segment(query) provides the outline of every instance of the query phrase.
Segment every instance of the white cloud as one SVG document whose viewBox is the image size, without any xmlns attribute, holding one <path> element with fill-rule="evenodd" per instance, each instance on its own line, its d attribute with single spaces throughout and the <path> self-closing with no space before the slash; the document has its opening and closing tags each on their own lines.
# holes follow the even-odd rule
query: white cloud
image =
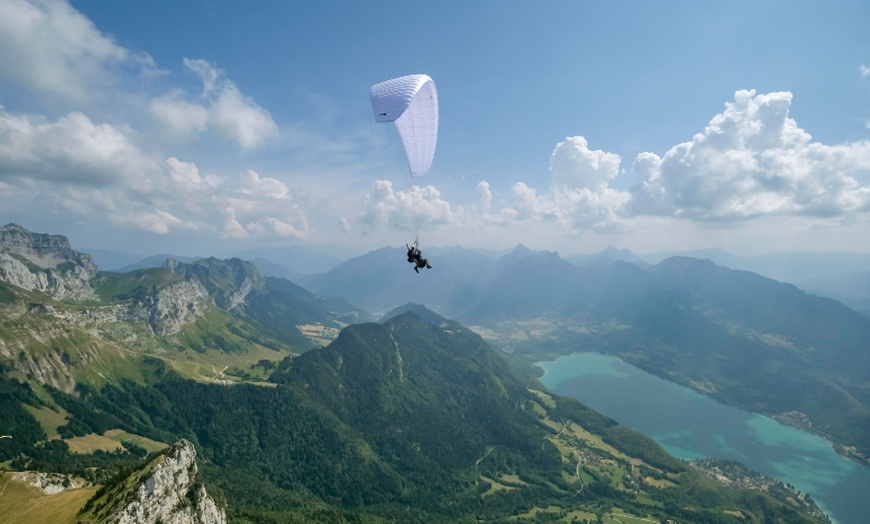
<svg viewBox="0 0 870 524">
<path fill-rule="evenodd" d="M 263 177 L 253 170 L 247 170 L 238 175 L 241 187 L 224 196 L 225 205 L 223 212 L 226 218 L 221 235 L 225 238 L 241 238 L 270 236 L 304 238 L 310 230 L 305 208 L 295 199 L 290 190 L 283 182 L 271 177 Z"/>
<path fill-rule="evenodd" d="M 656 217 L 702 223 L 735 224 L 750 220 L 779 217 L 802 217 L 843 220 L 860 214 L 866 222 L 870 208 L 870 140 L 830 146 L 816 142 L 788 116 L 793 94 L 785 92 L 758 94 L 754 91 L 738 91 L 722 113 L 713 117 L 702 133 L 696 134 L 691 141 L 675 145 L 661 157 L 653 153 L 641 153 L 635 158 L 629 174 L 639 181 L 628 191 L 617 190 L 609 184 L 627 174 L 620 171 L 621 159 L 617 154 L 591 149 L 583 136 L 568 137 L 556 146 L 550 160 L 551 187 L 540 190 L 521 182 L 514 183 L 503 207 L 493 212 L 493 194 L 488 183 L 482 182 L 476 186 L 481 202 L 474 207 L 475 217 L 459 207 L 454 214 L 483 226 L 512 227 L 553 224 L 566 233 L 595 232 L 627 232 L 644 220 Z M 370 207 L 370 219 L 383 221 L 400 207 L 391 193 L 384 188 L 380 198 L 371 197 L 379 205 Z"/>
<path fill-rule="evenodd" d="M 671 216 L 701 221 L 730 222 L 775 215 L 833 216 L 865 210 L 870 200 L 870 187 L 860 185 L 857 178 L 870 172 L 870 140 L 832 146 L 816 142 L 787 115 L 792 95 L 786 92 L 756 95 L 755 91 L 738 91 L 723 113 L 713 118 L 705 129 L 690 141 L 673 147 L 662 157 L 649 153 L 637 156 L 633 169 L 640 181 L 632 190 L 632 200 L 629 207 L 631 214 Z"/>
<path fill-rule="evenodd" d="M 53 121 L 41 116 L 13 115 L 0 106 L 0 208 L 11 215 L 64 212 L 89 221 L 103 221 L 159 234 L 175 231 L 212 231 L 216 236 L 239 238 L 247 235 L 304 236 L 309 229 L 306 212 L 299 201 L 293 199 L 289 188 L 278 179 L 247 170 L 230 184 L 219 176 L 202 173 L 195 163 L 181 160 L 173 156 L 162 161 L 136 146 L 136 133 L 127 128 L 94 122 L 82 113 L 74 112 Z M 227 208 L 235 214 L 227 219 Z"/>
<path fill-rule="evenodd" d="M 486 213 L 491 209 L 493 197 L 488 182 L 482 181 L 475 187 L 480 197 L 480 201 L 477 207 L 478 211 L 482 213 Z"/>
<path fill-rule="evenodd" d="M 53 122 L 43 117 L 11 115 L 0 105 L 0 178 L 30 177 L 58 182 L 78 184 L 111 184 L 122 180 L 140 177 L 156 169 L 156 163 L 130 140 L 131 131 L 106 124 L 97 124 L 81 113 L 75 111 Z"/>
<path fill-rule="evenodd" d="M 202 180 L 197 167 L 194 163 L 180 161 L 174 157 L 170 157 L 166 162 L 170 167 L 170 173 L 173 179 L 178 182 L 188 182 L 194 184 L 199 184 Z"/>
<path fill-rule="evenodd" d="M 246 229 L 253 234 L 262 236 L 272 234 L 283 237 L 305 238 L 307 229 L 307 222 L 303 223 L 303 227 L 300 229 L 296 227 L 291 223 L 285 222 L 273 217 L 268 217 L 248 224 Z"/>
<path fill-rule="evenodd" d="M 285 200 L 289 198 L 290 192 L 289 188 L 280 181 L 274 178 L 266 177 L 260 177 L 258 173 L 252 170 L 247 170 L 240 175 L 240 179 L 243 181 L 244 187 L 239 190 L 242 194 L 260 196 L 266 198 L 280 200 Z"/>
<path fill-rule="evenodd" d="M 619 175 L 620 157 L 615 154 L 597 150 L 590 150 L 584 136 L 567 137 L 555 147 L 550 160 L 551 186 L 547 191 L 541 192 L 523 182 L 517 182 L 512 185 L 507 205 L 496 212 L 491 212 L 493 197 L 488 183 L 482 181 L 477 188 L 482 203 L 475 207 L 478 217 L 472 217 L 484 225 L 511 227 L 534 223 L 548 223 L 560 226 L 567 231 L 576 229 L 611 230 L 617 228 L 621 213 L 630 198 L 628 194 L 610 188 L 608 182 Z M 464 213 L 463 220 L 469 220 L 468 213 Z"/>
<path fill-rule="evenodd" d="M 258 212 L 256 206 L 239 205 L 238 201 L 228 199 L 228 205 L 222 212 L 224 219 L 220 234 L 220 238 L 249 238 L 254 237 L 305 238 L 310 230 L 308 220 L 304 213 L 297 205 L 285 210 L 272 209 L 268 211 Z M 245 221 L 244 226 L 241 221 Z"/>
<path fill-rule="evenodd" d="M 151 211 L 139 211 L 119 214 L 114 217 L 114 222 L 121 225 L 130 225 L 144 231 L 160 234 L 166 234 L 174 230 L 198 230 L 199 226 L 195 222 L 182 219 L 165 210 L 158 209 Z"/>
<path fill-rule="evenodd" d="M 247 150 L 259 147 L 268 140 L 277 136 L 278 128 L 268 112 L 259 106 L 250 98 L 241 94 L 235 86 L 230 85 L 223 90 L 210 108 L 211 124 L 223 137 L 238 142 L 242 149 Z"/>
<path fill-rule="evenodd" d="M 220 238 L 229 239 L 237 239 L 250 237 L 250 235 L 236 218 L 235 213 L 232 207 L 227 207 L 224 211 L 225 220 Z"/>
<path fill-rule="evenodd" d="M 364 210 L 360 218 L 361 222 L 365 227 L 376 229 L 384 227 L 401 231 L 415 230 L 450 223 L 453 218 L 453 214 L 449 203 L 442 199 L 439 191 L 433 186 L 420 187 L 415 185 L 406 191 L 395 191 L 390 180 L 376 180 L 362 202 Z"/>
<path fill-rule="evenodd" d="M 185 59 L 184 64 L 187 69 L 199 75 L 203 83 L 203 92 L 193 101 L 189 100 L 181 90 L 173 90 L 152 101 L 150 109 L 152 115 L 166 126 L 168 130 L 176 136 L 186 137 L 212 130 L 224 138 L 235 142 L 244 150 L 256 149 L 278 135 L 278 128 L 268 111 L 258 105 L 254 100 L 240 92 L 235 84 L 226 78 L 224 72 L 204 60 Z"/>
<path fill-rule="evenodd" d="M 209 110 L 204 106 L 186 101 L 182 91 L 174 90 L 152 101 L 150 107 L 152 115 L 165 125 L 170 134 L 179 137 L 186 137 L 207 131 L 209 123 Z"/>
<path fill-rule="evenodd" d="M 590 150 L 585 138 L 581 136 L 569 137 L 557 145 L 550 158 L 550 171 L 554 186 L 562 188 L 587 188 L 591 190 L 597 190 L 604 187 L 619 174 L 620 159 L 619 155 L 598 150 Z"/>
<path fill-rule="evenodd" d="M 20 84 L 30 91 L 48 95 L 77 103 L 89 101 L 95 92 L 100 92 L 114 83 L 119 66 L 130 65 L 137 67 L 147 74 L 154 71 L 153 61 L 146 55 L 132 54 L 101 33 L 90 20 L 77 11 L 65 0 L 0 0 L 0 81 Z"/>
</svg>

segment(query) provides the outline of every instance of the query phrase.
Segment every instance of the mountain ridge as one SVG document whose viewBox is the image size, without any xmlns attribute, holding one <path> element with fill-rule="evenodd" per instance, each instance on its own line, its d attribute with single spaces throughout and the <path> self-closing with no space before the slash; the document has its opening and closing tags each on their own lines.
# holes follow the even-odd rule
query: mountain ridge
<svg viewBox="0 0 870 524">
<path fill-rule="evenodd" d="M 128 440 L 108 454 L 71 454 L 67 443 L 78 438 L 108 446 L 114 434 L 149 446 L 188 438 L 201 454 L 206 481 L 233 502 L 234 517 L 265 519 L 269 511 L 309 520 L 358 518 L 395 519 L 411 510 L 414 521 L 449 521 L 483 514 L 496 520 L 535 513 L 552 505 L 599 515 L 601 506 L 618 507 L 639 517 L 722 518 L 721 508 L 737 506 L 751 518 L 794 513 L 800 521 L 818 521 L 813 509 L 798 503 L 802 498 L 775 483 L 759 494 L 711 487 L 706 501 L 696 498 L 701 470 L 672 459 L 660 446 L 573 401 L 551 395 L 524 372 L 521 361 L 509 360 L 473 330 L 417 302 L 388 313 L 380 323 L 366 323 L 365 313 L 340 299 L 324 298 L 286 280 L 263 276 L 252 264 L 239 260 L 200 259 L 191 265 L 169 260 L 161 267 L 122 274 L 98 271 L 88 282 L 94 298 L 81 300 L 0 282 L 0 378 L 16 398 L 0 405 L 19 425 L 18 455 L 3 456 L 17 467 L 73 467 L 96 477 L 128 464 L 140 446 Z M 488 283 L 516 274 L 515 295 L 537 293 L 544 300 L 526 300 L 511 313 L 564 314 L 605 301 L 613 289 L 633 290 L 635 297 L 661 292 L 645 270 L 627 262 L 599 261 L 583 270 L 552 254 L 518 248 L 494 264 L 450 269 L 458 277 L 489 270 Z M 597 342 L 584 331 L 549 334 L 545 329 L 507 349 L 526 359 L 544 346 L 563 351 L 569 341 Z M 408 281 L 442 289 L 445 300 L 463 296 L 463 306 L 478 304 L 486 293 L 445 285 L 435 270 L 418 276 L 406 271 Z M 631 310 L 632 300 L 611 300 L 608 313 L 592 320 L 594 328 Z M 358 277 L 367 274 L 364 259 L 344 268 Z M 666 289 L 671 301 L 694 296 L 681 289 Z M 539 278 L 562 275 L 556 286 L 536 286 Z M 393 249 L 378 254 L 386 269 L 393 263 Z M 67 380 L 56 390 L 48 375 Z M 477 260 L 475 253 L 456 250 L 466 260 Z M 664 481 L 668 489 L 666 502 L 657 486 Z M 28 272 L 54 270 L 30 264 Z M 569 281 L 583 294 L 566 292 Z M 765 498 L 763 511 L 753 497 Z M 690 319 L 705 316 L 690 309 Z"/>
<path fill-rule="evenodd" d="M 160 268 L 141 269 L 128 273 L 100 272 L 90 257 L 72 249 L 65 237 L 34 234 L 14 225 L 3 228 L 0 246 L 0 364 L 8 375 L 33 380 L 70 392 L 80 380 L 94 385 L 123 380 L 145 380 L 140 370 L 129 362 L 149 356 L 165 359 L 207 381 L 221 374 L 201 370 L 206 353 L 215 352 L 241 376 L 252 373 L 247 368 L 261 361 L 276 364 L 282 357 L 330 341 L 344 324 L 368 317 L 366 313 L 340 299 L 323 299 L 287 281 L 263 276 L 253 264 L 237 259 L 221 261 L 212 257 L 187 264 L 168 258 Z M 251 370 L 264 377 L 269 365 Z"/>
</svg>

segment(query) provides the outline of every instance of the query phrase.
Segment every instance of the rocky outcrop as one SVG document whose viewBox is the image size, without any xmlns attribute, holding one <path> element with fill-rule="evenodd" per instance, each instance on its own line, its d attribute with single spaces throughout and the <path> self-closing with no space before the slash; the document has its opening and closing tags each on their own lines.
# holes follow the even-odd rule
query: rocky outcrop
<svg viewBox="0 0 870 524">
<path fill-rule="evenodd" d="M 97 272 L 97 266 L 89 255 L 73 250 L 65 236 L 34 233 L 16 224 L 8 224 L 0 229 L 0 279 L 18 287 L 31 291 L 39 291 L 58 299 L 84 299 L 93 297 L 93 289 L 90 282 Z"/>
<path fill-rule="evenodd" d="M 121 486 L 130 485 L 131 482 L 123 482 L 91 502 L 80 515 L 79 522 L 94 521 L 117 524 L 222 524 L 226 522 L 225 512 L 208 494 L 205 487 L 196 480 L 197 466 L 195 460 L 196 452 L 194 447 L 188 440 L 181 440 L 170 448 L 165 454 L 157 458 L 131 477 L 133 486 L 127 490 L 122 490 Z"/>
<path fill-rule="evenodd" d="M 163 267 L 182 277 L 187 281 L 199 282 L 213 299 L 216 305 L 222 309 L 228 311 L 241 305 L 252 290 L 265 288 L 265 279 L 254 264 L 235 258 L 221 261 L 213 257 L 199 260 L 191 264 L 184 264 L 168 258 L 164 263 Z"/>
<path fill-rule="evenodd" d="M 147 312 L 148 322 L 156 335 L 163 336 L 177 333 L 186 325 L 193 322 L 204 314 L 207 308 L 214 304 L 208 292 L 198 281 L 184 281 L 160 290 L 146 298 L 142 304 Z"/>
<path fill-rule="evenodd" d="M 45 494 L 50 495 L 60 493 L 69 489 L 78 489 L 84 486 L 84 483 L 79 479 L 71 475 L 57 473 L 33 471 L 25 471 L 13 473 L 11 479 L 13 481 L 25 483 L 35 488 L 42 490 Z"/>
</svg>

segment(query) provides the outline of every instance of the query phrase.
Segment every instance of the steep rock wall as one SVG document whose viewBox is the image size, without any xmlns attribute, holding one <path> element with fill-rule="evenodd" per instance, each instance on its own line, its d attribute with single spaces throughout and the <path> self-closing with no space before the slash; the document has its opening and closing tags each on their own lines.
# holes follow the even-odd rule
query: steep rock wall
<svg viewBox="0 0 870 524">
<path fill-rule="evenodd" d="M 197 466 L 195 461 L 196 453 L 194 446 L 188 440 L 181 440 L 170 448 L 168 452 L 147 466 L 145 471 L 129 491 L 112 494 L 105 508 L 111 508 L 108 515 L 103 516 L 101 510 L 94 513 L 103 522 L 117 524 L 225 524 L 226 520 L 225 512 L 208 494 L 204 486 L 196 481 Z"/>
<path fill-rule="evenodd" d="M 60 300 L 67 298 L 79 299 L 93 297 L 93 290 L 90 281 L 97 273 L 97 266 L 89 255 L 72 250 L 66 236 L 33 233 L 16 224 L 10 224 L 0 228 L 0 278 L 18 287 L 32 291 L 40 291 Z"/>
</svg>

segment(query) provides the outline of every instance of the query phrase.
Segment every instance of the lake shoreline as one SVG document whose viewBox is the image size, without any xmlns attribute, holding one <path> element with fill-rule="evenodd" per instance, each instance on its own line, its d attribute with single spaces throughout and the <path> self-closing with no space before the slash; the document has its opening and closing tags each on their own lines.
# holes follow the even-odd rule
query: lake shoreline
<svg viewBox="0 0 870 524">
<path fill-rule="evenodd" d="M 870 468 L 870 457 L 863 454 L 854 447 L 839 441 L 834 437 L 817 429 L 806 414 L 796 411 L 781 413 L 768 413 L 755 411 L 737 403 L 733 403 L 728 398 L 714 395 L 712 390 L 705 388 L 683 376 L 661 373 L 654 367 L 645 366 L 644 362 L 627 359 L 622 355 L 593 351 L 580 351 L 571 354 L 584 353 L 590 353 L 612 357 L 631 365 L 645 372 L 674 384 L 685 387 L 721 404 L 762 416 L 828 441 L 835 452 L 845 458 L 861 466 Z M 547 372 L 542 367 L 543 374 Z M 536 367 L 541 367 L 535 362 Z M 539 379 L 544 379 L 542 374 Z"/>
<path fill-rule="evenodd" d="M 701 460 L 705 457 L 741 463 L 754 472 L 773 478 L 808 495 L 831 520 L 840 524 L 861 523 L 870 511 L 870 501 L 865 495 L 870 492 L 870 467 L 838 452 L 830 439 L 777 420 L 770 416 L 723 403 L 711 395 L 648 371 L 616 355 L 586 351 L 556 357 L 552 360 L 534 363 L 543 373 L 539 380 L 554 393 L 574 398 L 600 413 L 655 440 L 672 456 L 689 461 Z"/>
</svg>

